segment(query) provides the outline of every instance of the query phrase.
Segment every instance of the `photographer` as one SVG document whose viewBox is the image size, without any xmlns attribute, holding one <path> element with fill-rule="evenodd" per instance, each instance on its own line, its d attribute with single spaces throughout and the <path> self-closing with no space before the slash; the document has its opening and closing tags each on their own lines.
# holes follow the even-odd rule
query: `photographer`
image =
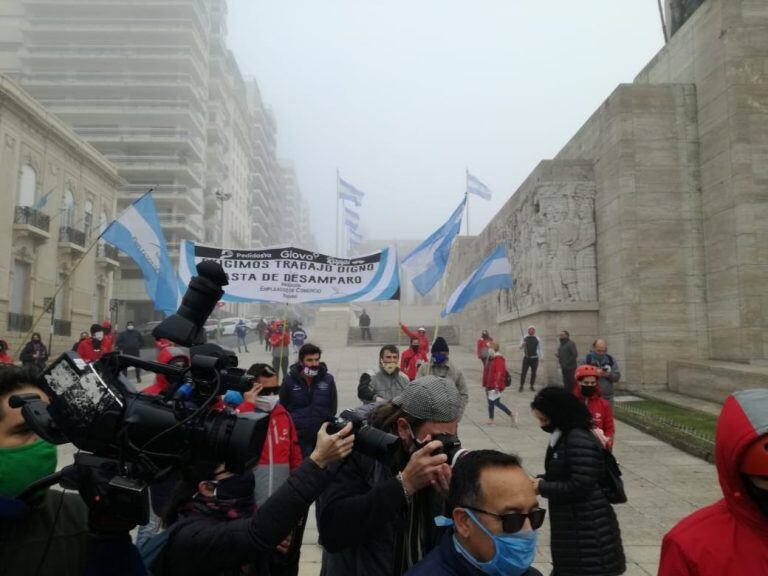
<svg viewBox="0 0 768 576">
<path fill-rule="evenodd" d="M 317 517 L 321 543 L 327 552 L 324 556 L 324 572 L 327 576 L 362 575 L 371 576 L 400 574 L 417 562 L 437 544 L 440 535 L 434 524 L 434 517 L 442 514 L 451 474 L 447 455 L 438 452 L 444 444 L 438 438 L 455 440 L 461 400 L 454 384 L 438 376 L 426 376 L 413 381 L 400 396 L 375 408 L 369 415 L 368 421 L 371 426 L 399 436 L 400 444 L 390 463 L 384 464 L 355 451 L 349 459 L 340 465 L 330 485 L 318 503 Z"/>
<path fill-rule="evenodd" d="M 12 366 L 1 366 L 0 371 L 0 576 L 48 575 L 53 576 L 79 575 L 84 573 L 137 575 L 144 573 L 140 560 L 130 541 L 127 527 L 123 530 L 117 525 L 108 528 L 109 520 L 96 518 L 91 515 L 79 495 L 58 490 L 43 490 L 23 502 L 17 496 L 30 484 L 56 471 L 57 456 L 56 447 L 37 437 L 24 420 L 20 408 L 10 408 L 9 397 L 19 394 L 36 394 L 45 396 L 35 383 L 35 375 L 27 370 Z"/>
<path fill-rule="evenodd" d="M 166 511 L 164 521 L 170 532 L 162 552 L 151 567 L 153 575 L 179 576 L 240 574 L 263 562 L 267 554 L 284 546 L 287 537 L 306 513 L 310 505 L 325 489 L 329 479 L 325 471 L 328 465 L 344 458 L 351 453 L 354 441 L 351 423 L 336 434 L 328 435 L 325 423 L 318 434 L 316 447 L 293 474 L 254 512 L 254 498 L 255 480 L 252 471 L 237 475 L 227 472 L 222 465 L 198 464 L 182 471 L 182 479 L 177 486 Z"/>
</svg>

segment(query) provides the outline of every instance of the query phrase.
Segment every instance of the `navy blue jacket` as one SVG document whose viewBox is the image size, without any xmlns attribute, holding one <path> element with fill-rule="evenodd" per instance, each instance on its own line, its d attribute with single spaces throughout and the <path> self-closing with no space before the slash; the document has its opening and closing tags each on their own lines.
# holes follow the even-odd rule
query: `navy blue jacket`
<svg viewBox="0 0 768 576">
<path fill-rule="evenodd" d="M 337 393 L 336 386 L 333 376 L 328 373 L 326 363 L 320 363 L 317 374 L 308 385 L 299 364 L 292 365 L 282 383 L 279 394 L 280 402 L 291 415 L 297 431 L 300 445 L 304 447 L 313 447 L 316 441 L 317 433 L 322 424 L 335 416 L 337 409 Z"/>
<path fill-rule="evenodd" d="M 453 541 L 452 542 L 454 531 L 452 527 L 443 536 L 438 546 L 431 551 L 424 559 L 407 572 L 404 576 L 484 576 L 485 573 L 469 563 L 461 554 L 456 551 Z M 534 568 L 530 568 L 523 576 L 542 576 L 540 572 Z"/>
</svg>

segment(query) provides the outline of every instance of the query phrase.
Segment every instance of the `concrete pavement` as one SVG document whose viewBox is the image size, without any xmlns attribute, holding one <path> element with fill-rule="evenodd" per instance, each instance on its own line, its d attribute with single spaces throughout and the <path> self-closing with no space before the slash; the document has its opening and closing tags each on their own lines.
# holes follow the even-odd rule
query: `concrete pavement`
<svg viewBox="0 0 768 576">
<path fill-rule="evenodd" d="M 694 510 L 721 497 L 714 467 L 618 421 L 615 452 L 622 469 L 629 502 L 616 507 L 628 563 L 627 574 L 637 576 L 656 575 L 662 535 L 680 519 Z M 504 393 L 503 402 L 519 411 L 519 428 L 511 428 L 502 414 L 497 414 L 495 427 L 484 426 L 487 419 L 487 404 L 480 382 L 480 364 L 470 349 L 453 346 L 450 358 L 463 370 L 470 389 L 470 401 L 458 431 L 464 446 L 471 449 L 493 448 L 518 454 L 531 475 L 542 473 L 548 435 L 541 431 L 528 406 L 534 395 L 529 390 L 518 394 L 516 384 Z M 355 394 L 360 373 L 377 366 L 378 347 L 324 348 L 323 358 L 336 378 L 339 392 L 339 409 L 360 405 Z M 317 544 L 317 531 L 312 510 L 304 538 L 300 576 L 314 576 L 320 573 L 321 549 Z M 548 521 L 540 531 L 536 566 L 547 575 L 551 569 Z M 271 354 L 256 344 L 249 344 L 250 352 L 239 355 L 240 365 L 247 368 L 252 362 L 271 362 Z M 71 461 L 72 446 L 60 446 L 60 466 Z M 145 373 L 145 383 L 151 382 L 150 375 Z M 297 356 L 292 352 L 291 362 L 295 362 Z M 546 508 L 546 500 L 542 499 L 542 506 Z"/>
</svg>

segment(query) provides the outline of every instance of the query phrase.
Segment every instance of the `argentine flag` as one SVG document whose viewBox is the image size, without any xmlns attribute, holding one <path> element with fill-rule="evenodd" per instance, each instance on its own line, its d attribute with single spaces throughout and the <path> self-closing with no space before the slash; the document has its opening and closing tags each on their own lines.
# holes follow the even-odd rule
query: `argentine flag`
<svg viewBox="0 0 768 576">
<path fill-rule="evenodd" d="M 441 278 L 445 271 L 450 254 L 451 245 L 461 226 L 462 218 L 466 203 L 466 197 L 446 222 L 407 256 L 402 262 L 402 266 L 410 278 L 417 291 L 423 296 L 427 294 Z"/>
<path fill-rule="evenodd" d="M 463 283 L 458 286 L 449 299 L 441 314 L 442 316 L 463 311 L 470 302 L 481 296 L 500 289 L 512 288 L 514 284 L 511 275 L 511 266 L 507 258 L 505 244 L 500 244 L 494 251 Z"/>
<path fill-rule="evenodd" d="M 177 279 L 172 266 L 151 193 L 147 193 L 125 209 L 122 214 L 107 227 L 101 236 L 103 240 L 130 256 L 142 271 L 148 296 L 154 303 L 155 309 L 170 315 L 177 310 L 178 292 Z"/>
<path fill-rule="evenodd" d="M 492 196 L 491 190 L 482 182 L 478 178 L 471 174 L 467 172 L 467 193 L 475 194 L 486 200 L 490 200 Z"/>
<path fill-rule="evenodd" d="M 359 214 L 355 212 L 349 208 L 345 206 L 344 211 L 344 219 L 345 225 L 349 228 L 353 230 L 357 230 L 359 226 L 360 219 Z"/>
<path fill-rule="evenodd" d="M 340 178 L 338 179 L 338 194 L 340 199 L 352 202 L 358 207 L 362 205 L 362 200 L 365 195 L 364 193 L 351 184 Z"/>
</svg>

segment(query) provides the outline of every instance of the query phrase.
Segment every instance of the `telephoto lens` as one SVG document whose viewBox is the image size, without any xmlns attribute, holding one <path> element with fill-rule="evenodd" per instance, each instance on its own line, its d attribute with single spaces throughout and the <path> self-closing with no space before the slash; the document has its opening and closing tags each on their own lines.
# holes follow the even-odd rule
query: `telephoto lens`
<svg viewBox="0 0 768 576">
<path fill-rule="evenodd" d="M 334 420 L 330 422 L 326 430 L 328 434 L 333 434 L 338 432 L 351 422 L 353 426 L 352 432 L 355 436 L 353 450 L 377 460 L 386 462 L 391 458 L 398 448 L 400 440 L 398 436 L 391 434 L 370 426 L 362 415 L 353 410 L 345 410 Z"/>
</svg>

